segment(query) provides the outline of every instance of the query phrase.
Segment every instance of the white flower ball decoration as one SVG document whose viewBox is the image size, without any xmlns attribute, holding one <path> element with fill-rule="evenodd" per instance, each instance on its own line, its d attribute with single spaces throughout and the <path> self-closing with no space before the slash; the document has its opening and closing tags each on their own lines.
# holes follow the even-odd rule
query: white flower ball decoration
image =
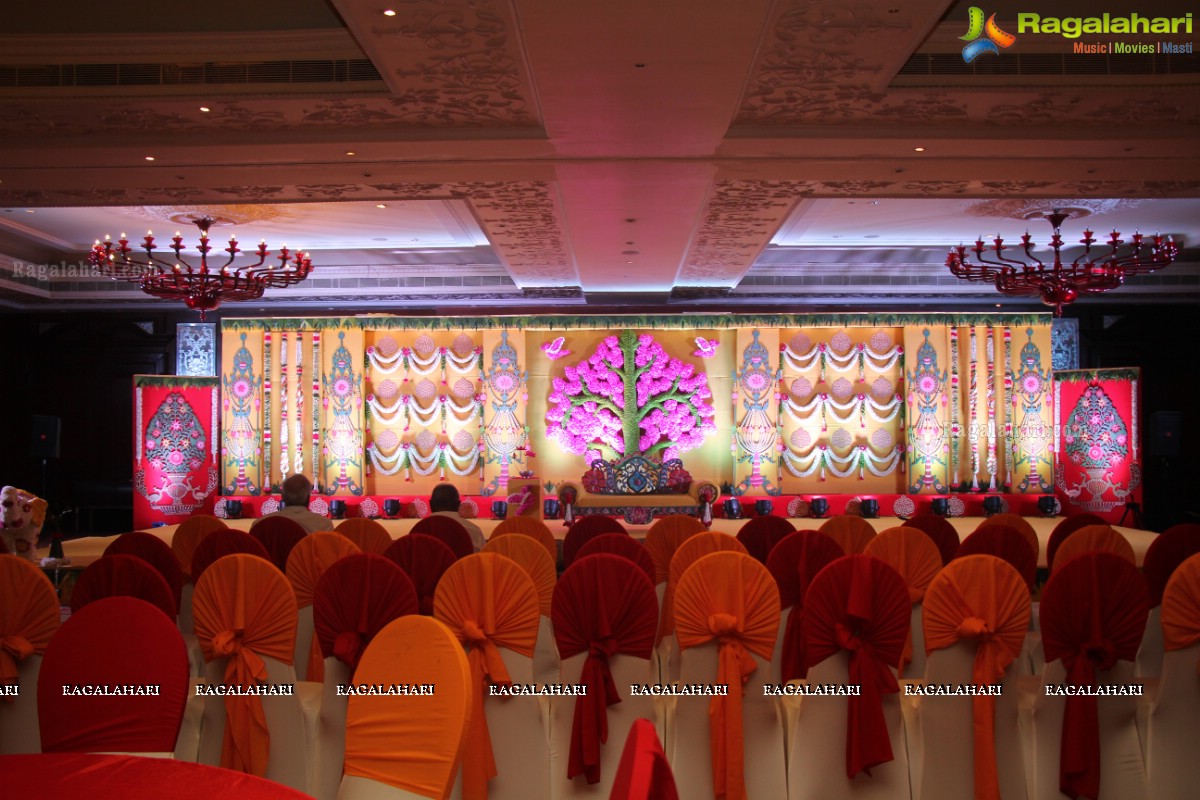
<svg viewBox="0 0 1200 800">
<path fill-rule="evenodd" d="M 797 355 L 806 355 L 812 348 L 812 343 L 810 338 L 804 333 L 797 333 L 791 339 L 789 345 L 792 351 Z"/>
<path fill-rule="evenodd" d="M 871 393 L 874 399 L 881 404 L 892 400 L 895 394 L 895 388 L 893 383 L 885 377 L 878 377 L 872 384 L 871 389 Z"/>
<path fill-rule="evenodd" d="M 476 394 L 474 383 L 464 378 L 459 378 L 453 385 L 451 389 L 453 395 L 461 400 L 464 400 L 472 397 Z"/>
<path fill-rule="evenodd" d="M 385 429 L 377 434 L 374 438 L 377 448 L 388 453 L 394 450 L 399 444 L 399 439 L 396 433 L 390 429 Z"/>
<path fill-rule="evenodd" d="M 790 440 L 791 444 L 801 450 L 805 450 L 812 445 L 812 437 L 810 433 L 803 429 L 797 429 L 790 435 Z"/>
<path fill-rule="evenodd" d="M 466 430 L 460 430 L 453 435 L 451 442 L 454 449 L 460 453 L 468 453 L 476 447 L 476 441 Z"/>
<path fill-rule="evenodd" d="M 876 331 L 869 339 L 869 348 L 876 353 L 885 353 L 891 349 L 893 345 L 893 339 L 890 333 L 883 331 Z"/>
<path fill-rule="evenodd" d="M 870 442 L 876 449 L 887 451 L 892 449 L 894 445 L 894 439 L 891 433 L 885 429 L 879 428 L 874 431 L 870 437 Z"/>
</svg>

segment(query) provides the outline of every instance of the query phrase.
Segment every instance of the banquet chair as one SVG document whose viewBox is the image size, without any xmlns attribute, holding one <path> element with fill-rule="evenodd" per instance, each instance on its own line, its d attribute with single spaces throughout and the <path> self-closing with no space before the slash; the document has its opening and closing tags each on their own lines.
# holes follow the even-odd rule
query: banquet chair
<svg viewBox="0 0 1200 800">
<path fill-rule="evenodd" d="M 293 548 L 289 556 L 285 572 L 294 594 L 297 605 L 297 625 L 292 662 L 299 680 L 322 683 L 324 662 L 314 635 L 312 603 L 319 580 L 329 567 L 341 559 L 360 552 L 356 545 L 347 537 L 334 532 L 316 532 L 307 536 Z"/>
<path fill-rule="evenodd" d="M 1132 546 L 1126 538 L 1106 524 L 1086 526 L 1078 530 L 1063 542 L 1057 551 L 1055 561 L 1050 567 L 1051 574 L 1055 573 L 1059 568 L 1080 555 L 1085 553 L 1103 551 L 1115 553 L 1136 566 L 1136 558 Z"/>
<path fill-rule="evenodd" d="M 1047 543 L 1047 566 L 1052 568 L 1058 550 L 1066 539 L 1081 528 L 1092 525 L 1108 525 L 1107 521 L 1097 515 L 1089 513 L 1079 513 L 1062 519 L 1052 531 Z"/>
<path fill-rule="evenodd" d="M 470 534 L 464 526 L 456 520 L 449 517 L 435 514 L 419 520 L 411 529 L 410 534 L 419 534 L 428 535 L 440 540 L 449 546 L 457 558 L 463 558 L 475 553 L 475 547 Z"/>
<path fill-rule="evenodd" d="M 545 709 L 539 700 L 525 696 L 490 697 L 488 686 L 532 684 L 532 660 L 540 616 L 536 588 L 526 572 L 512 560 L 493 553 L 479 553 L 460 559 L 446 571 L 435 590 L 434 617 L 448 626 L 467 650 L 472 686 L 470 690 L 482 706 L 471 718 L 462 765 L 461 796 L 467 800 L 482 798 L 524 798 L 548 796 L 549 770 L 549 742 Z"/>
<path fill-rule="evenodd" d="M 843 514 L 832 517 L 824 522 L 818 530 L 834 539 L 842 548 L 847 555 L 862 553 L 869 542 L 877 535 L 871 524 L 858 515 Z"/>
<path fill-rule="evenodd" d="M 730 551 L 746 553 L 745 547 L 735 537 L 715 531 L 705 531 L 690 537 L 677 548 L 669 566 L 666 586 L 661 604 L 659 629 L 656 635 L 657 641 L 655 658 L 657 662 L 660 682 L 667 683 L 678 679 L 680 653 L 674 635 L 674 589 L 684 572 L 698 559 L 713 552 Z M 662 614 L 671 612 L 664 625 Z"/>
<path fill-rule="evenodd" d="M 73 613 L 52 639 L 44 655 L 37 698 L 42 752 L 116 752 L 170 757 L 174 753 L 191 687 L 187 650 L 173 620 L 152 604 L 132 596 L 99 597 Z M 83 685 L 102 686 L 158 686 L 158 694 L 98 696 L 67 695 L 62 687 Z"/>
<path fill-rule="evenodd" d="M 650 720 L 639 718 L 634 721 L 629 731 L 614 780 L 610 800 L 679 800 L 673 774 L 653 724 Z"/>
<path fill-rule="evenodd" d="M 510 517 L 501 521 L 492 531 L 489 541 L 497 537 L 512 534 L 519 534 L 533 538 L 546 548 L 557 570 L 559 558 L 559 550 L 558 543 L 554 535 L 543 521 L 530 517 Z"/>
<path fill-rule="evenodd" d="M 362 517 L 354 517 L 342 521 L 334 528 L 335 532 L 347 537 L 364 553 L 372 553 L 382 555 L 393 542 L 392 538 L 385 527 L 378 520 Z"/>
<path fill-rule="evenodd" d="M 770 515 L 751 518 L 742 524 L 736 535 L 737 540 L 745 547 L 748 554 L 760 563 L 765 565 L 770 552 L 778 542 L 795 531 L 795 526 L 787 519 Z"/>
<path fill-rule="evenodd" d="M 576 560 L 595 554 L 606 553 L 622 557 L 631 561 L 644 571 L 653 585 L 656 575 L 655 563 L 643 543 L 626 534 L 603 534 L 587 541 L 580 549 L 576 555 Z"/>
<path fill-rule="evenodd" d="M 224 556 L 235 554 L 248 554 L 262 559 L 270 563 L 269 553 L 255 538 L 244 532 L 237 530 L 229 529 L 212 532 L 197 545 L 193 555 L 190 573 L 194 584 L 198 582 L 204 571 L 213 563 Z"/>
<path fill-rule="evenodd" d="M 776 684 L 804 678 L 802 609 L 805 595 L 814 576 L 830 563 L 844 556 L 842 549 L 833 539 L 818 531 L 805 530 L 792 533 L 782 539 L 772 550 L 766 565 L 779 589 L 782 612 L 771 662 L 771 680 Z"/>
<path fill-rule="evenodd" d="M 70 605 L 73 614 L 94 601 L 115 596 L 135 597 L 149 603 L 160 610 L 174 626 L 177 613 L 174 597 L 165 579 L 148 563 L 136 557 L 127 555 L 102 556 L 91 564 L 79 575 L 71 594 Z"/>
<path fill-rule="evenodd" d="M 163 577 L 170 589 L 175 602 L 176 609 L 182 610 L 182 592 L 186 577 L 168 543 L 153 534 L 142 531 L 135 531 L 120 535 L 105 548 L 102 556 L 119 555 L 128 555 L 137 557 L 149 564 Z"/>
<path fill-rule="evenodd" d="M 976 531 L 982 528 L 994 526 L 1003 526 L 1012 528 L 1022 535 L 1032 550 L 1036 564 L 1041 552 L 1041 547 L 1039 538 L 1031 523 L 1021 515 L 1010 513 L 999 513 L 986 518 L 977 526 Z"/>
<path fill-rule="evenodd" d="M 557 679 L 560 668 L 560 659 L 555 643 L 551 615 L 553 595 L 558 578 L 556 569 L 543 546 L 532 537 L 517 535 L 491 537 L 482 552 L 491 552 L 511 559 L 524 569 L 533 582 L 538 595 L 539 609 L 539 626 L 533 658 L 534 682 L 542 683 L 553 682 Z"/>
<path fill-rule="evenodd" d="M 908 757 L 903 734 L 895 668 L 907 639 L 911 615 L 908 591 L 903 578 L 889 565 L 872 556 L 850 555 L 831 563 L 812 580 L 804 604 L 804 649 L 808 685 L 861 685 L 860 696 L 802 696 L 799 713 L 788 738 L 788 797 L 800 800 L 839 800 L 846 798 L 901 800 L 911 797 Z"/>
<path fill-rule="evenodd" d="M 411 533 L 394 541 L 384 555 L 403 569 L 413 582 L 416 590 L 421 614 L 429 616 L 433 615 L 433 601 L 436 588 L 442 576 L 457 560 L 453 551 L 442 541 L 432 536 Z"/>
<path fill-rule="evenodd" d="M 923 603 L 927 589 L 942 567 L 941 557 L 934 542 L 922 532 L 913 528 L 895 527 L 882 532 L 868 543 L 864 552 L 887 563 L 905 580 L 911 605 L 910 631 L 898 664 L 898 677 L 920 678 L 925 672 L 925 650 L 922 625 Z"/>
<path fill-rule="evenodd" d="M 34 564 L 22 558 L 0 556 L 0 686 L 14 684 L 19 687 L 17 696 L 0 697 L 0 755 L 35 753 L 40 752 L 40 738 L 37 703 L 40 667 L 47 646 L 60 624 L 59 602 L 52 584 L 45 574 Z"/>
<path fill-rule="evenodd" d="M 229 529 L 224 521 L 210 515 L 196 514 L 187 518 L 177 526 L 171 540 L 170 546 L 184 576 L 185 582 L 181 592 L 179 623 L 181 631 L 185 636 L 194 635 L 191 600 L 195 582 L 191 573 L 193 556 L 197 545 L 211 532 Z"/>
<path fill-rule="evenodd" d="M 956 555 L 961 542 L 958 532 L 949 521 L 939 516 L 930 514 L 914 517 L 903 522 L 901 527 L 910 527 L 921 531 L 932 539 L 939 551 L 943 565 L 948 564 Z"/>
<path fill-rule="evenodd" d="M 658 619 L 657 601 L 651 580 L 634 562 L 614 554 L 580 555 L 564 573 L 554 592 L 552 615 L 554 636 L 563 659 L 559 683 L 585 685 L 587 696 L 551 698 L 550 797 L 608 796 L 613 785 L 618 750 L 635 720 L 643 718 L 658 724 L 654 696 L 632 696 L 630 685 L 654 683 L 652 655 Z"/>
<path fill-rule="evenodd" d="M 1183 800 L 1195 797 L 1197 773 L 1196 743 L 1200 740 L 1200 680 L 1196 677 L 1200 669 L 1200 555 L 1193 555 L 1185 560 L 1173 573 L 1162 596 L 1161 615 L 1162 636 L 1165 649 L 1157 692 L 1149 708 L 1146 749 L 1149 797 L 1159 800 Z"/>
<path fill-rule="evenodd" d="M 923 621 L 928 656 L 923 683 L 933 685 L 1001 686 L 1000 697 L 920 696 L 914 702 L 916 725 L 909 756 L 914 798 L 921 800 L 945 798 L 1025 798 L 1026 787 L 1018 720 L 1017 660 L 1031 617 L 1030 590 L 1022 577 L 1009 563 L 991 555 L 971 555 L 955 559 L 934 577 L 925 594 Z"/>
<path fill-rule="evenodd" d="M 706 531 L 704 524 L 694 517 L 680 514 L 672 514 L 657 520 L 651 525 L 643 542 L 655 565 L 655 589 L 659 607 L 659 622 L 656 634 L 656 642 L 669 648 L 673 640 L 669 635 L 673 629 L 673 608 L 668 605 L 667 588 L 671 560 L 678 547 L 686 540 L 692 536 Z"/>
<path fill-rule="evenodd" d="M 972 555 L 991 555 L 1002 559 L 1014 567 L 1031 590 L 1035 587 L 1037 576 L 1037 555 L 1028 547 L 1028 539 L 1017 529 L 1006 525 L 994 524 L 987 526 L 980 526 L 963 540 L 956 557 L 960 558 Z"/>
<path fill-rule="evenodd" d="M 305 718 L 304 698 L 292 667 L 296 621 L 296 600 L 288 580 L 266 559 L 243 553 L 222 557 L 205 570 L 197 581 L 194 598 L 196 632 L 206 657 L 206 678 L 209 685 L 252 687 L 258 685 L 293 685 L 295 694 L 206 696 L 199 748 L 198 763 L 227 768 L 274 780 L 303 792 L 309 792 L 312 768 L 312 727 Z"/>
<path fill-rule="evenodd" d="M 1020 720 L 1024 742 L 1028 798 L 1036 800 L 1066 796 L 1110 800 L 1136 800 L 1148 797 L 1142 749 L 1136 724 L 1137 696 L 1047 696 L 1045 686 L 1082 686 L 1127 685 L 1133 682 L 1133 661 L 1147 620 L 1147 592 L 1143 578 L 1131 562 L 1112 552 L 1092 552 L 1067 560 L 1060 549 L 1056 562 L 1059 566 L 1044 587 L 1039 611 L 1046 664 L 1037 685 L 1021 698 Z"/>
<path fill-rule="evenodd" d="M 306 530 L 295 520 L 280 516 L 268 516 L 259 519 L 252 525 L 249 532 L 264 548 L 268 552 L 269 560 L 282 572 L 286 571 L 287 560 L 293 548 L 308 535 Z"/>
<path fill-rule="evenodd" d="M 563 541 L 563 568 L 569 567 L 577 556 L 579 550 L 585 542 L 595 537 L 606 534 L 628 534 L 624 526 L 616 520 L 603 514 L 596 514 L 579 517 L 568 529 Z"/>
<path fill-rule="evenodd" d="M 312 613 L 316 636 L 324 659 L 324 671 L 318 730 L 316 736 L 312 795 L 319 800 L 335 800 L 343 773 L 347 708 L 347 696 L 339 694 L 338 686 L 350 684 L 363 652 L 380 630 L 399 617 L 418 613 L 417 597 L 411 579 L 392 561 L 374 553 L 359 553 L 344 557 L 331 565 L 319 579 L 313 600 Z"/>
<path fill-rule="evenodd" d="M 1166 585 L 1179 565 L 1200 551 L 1200 525 L 1179 525 L 1168 529 L 1159 535 L 1151 542 L 1144 555 L 1142 570 L 1148 589 L 1150 610 L 1146 630 L 1135 663 L 1136 675 L 1156 677 L 1161 673 L 1164 650 L 1163 631 L 1160 619 L 1162 598 Z"/>
<path fill-rule="evenodd" d="M 695 561 L 680 578 L 675 593 L 675 634 L 681 651 L 680 680 L 681 684 L 728 685 L 728 696 L 675 698 L 674 705 L 668 704 L 666 731 L 667 752 L 681 797 L 703 799 L 719 797 L 778 798 L 787 796 L 781 706 L 764 693 L 763 686 L 772 682 L 767 666 L 774 647 L 780 615 L 779 592 L 767 568 L 746 553 L 716 552 Z"/>
<path fill-rule="evenodd" d="M 348 699 L 345 735 L 344 773 L 337 800 L 407 800 L 448 797 L 459 768 L 466 739 L 468 720 L 479 701 L 473 687 L 467 657 L 455 635 L 442 623 L 431 617 L 407 614 L 391 622 L 378 633 L 364 651 L 352 680 L 357 685 L 433 686 L 436 691 L 426 694 L 366 696 L 353 696 Z"/>
</svg>

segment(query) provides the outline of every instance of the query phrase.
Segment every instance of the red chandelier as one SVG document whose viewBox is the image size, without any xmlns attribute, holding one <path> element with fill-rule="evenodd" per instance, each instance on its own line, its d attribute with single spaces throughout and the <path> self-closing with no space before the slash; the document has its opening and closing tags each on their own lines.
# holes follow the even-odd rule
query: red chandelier
<svg viewBox="0 0 1200 800">
<path fill-rule="evenodd" d="M 1064 264 L 1061 257 L 1063 243 L 1060 227 L 1071 215 L 1055 208 L 1046 218 L 1054 228 L 1050 244 L 1053 253 L 1053 263 L 1048 265 L 1033 255 L 1031 237 L 1027 231 L 1023 236 L 1021 247 L 1025 260 L 1005 257 L 1004 251 L 1018 248 L 1006 247 L 998 234 L 989 247 L 980 237 L 971 250 L 978 260 L 974 264 L 969 259 L 966 245 L 951 248 L 945 263 L 953 275 L 963 280 L 992 283 L 1001 294 L 1016 296 L 1040 296 L 1044 304 L 1054 307 L 1056 316 L 1061 316 L 1063 306 L 1076 300 L 1079 295 L 1105 292 L 1117 288 L 1127 276 L 1145 274 L 1170 265 L 1179 253 L 1174 239 L 1155 234 L 1148 243 L 1141 233 L 1135 232 L 1123 252 L 1121 247 L 1127 244 L 1115 229 L 1104 244 L 1109 252 L 1093 256 L 1092 246 L 1097 243 L 1092 230 L 1084 229 L 1083 251 L 1074 261 Z"/>
<path fill-rule="evenodd" d="M 174 259 L 154 255 L 154 235 L 149 231 L 138 248 L 144 251 L 145 257 L 137 257 L 124 233 L 115 245 L 107 235 L 103 244 L 97 240 L 88 257 L 88 264 L 110 278 L 136 283 L 148 294 L 165 299 L 182 300 L 189 308 L 200 311 L 202 321 L 207 311 L 216 310 L 222 302 L 254 300 L 262 297 L 266 288 L 276 288 L 296 284 L 308 277 L 313 268 L 308 254 L 283 247 L 276 258 L 280 264 L 265 264 L 271 255 L 264 240 L 250 255 L 257 258 L 257 262 L 233 266 L 241 250 L 233 236 L 223 251 L 230 254 L 224 264 L 210 267 L 207 257 L 214 249 L 209 243 L 208 230 L 215 220 L 205 215 L 194 221 L 201 232 L 198 249 L 199 263 L 194 265 L 183 258 L 182 236 L 176 233 L 167 249 L 174 252 Z"/>
</svg>

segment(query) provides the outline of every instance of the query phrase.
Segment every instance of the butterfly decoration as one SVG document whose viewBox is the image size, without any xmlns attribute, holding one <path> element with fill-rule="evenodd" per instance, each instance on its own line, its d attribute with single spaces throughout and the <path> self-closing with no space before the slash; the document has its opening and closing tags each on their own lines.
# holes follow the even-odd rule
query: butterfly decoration
<svg viewBox="0 0 1200 800">
<path fill-rule="evenodd" d="M 717 340 L 708 340 L 703 337 L 696 337 L 695 342 L 697 348 L 692 355 L 704 358 L 709 358 L 715 355 L 720 342 Z"/>
<path fill-rule="evenodd" d="M 563 349 L 565 337 L 559 337 L 551 342 L 542 343 L 541 348 L 549 359 L 554 360 L 570 355 L 571 351 Z"/>
</svg>

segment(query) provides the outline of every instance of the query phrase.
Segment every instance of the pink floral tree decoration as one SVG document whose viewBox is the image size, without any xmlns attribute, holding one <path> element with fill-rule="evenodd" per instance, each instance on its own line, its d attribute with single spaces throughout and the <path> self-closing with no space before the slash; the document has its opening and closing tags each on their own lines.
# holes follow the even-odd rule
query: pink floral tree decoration
<svg viewBox="0 0 1200 800">
<path fill-rule="evenodd" d="M 670 356 L 651 335 L 625 330 L 618 336 L 607 336 L 588 359 L 565 369 L 564 377 L 554 379 L 547 414 L 547 433 L 571 453 L 587 455 L 589 461 L 599 458 L 614 460 L 638 454 L 659 462 L 701 445 L 705 437 L 716 431 L 706 373 L 696 373 L 695 367 Z"/>
</svg>

